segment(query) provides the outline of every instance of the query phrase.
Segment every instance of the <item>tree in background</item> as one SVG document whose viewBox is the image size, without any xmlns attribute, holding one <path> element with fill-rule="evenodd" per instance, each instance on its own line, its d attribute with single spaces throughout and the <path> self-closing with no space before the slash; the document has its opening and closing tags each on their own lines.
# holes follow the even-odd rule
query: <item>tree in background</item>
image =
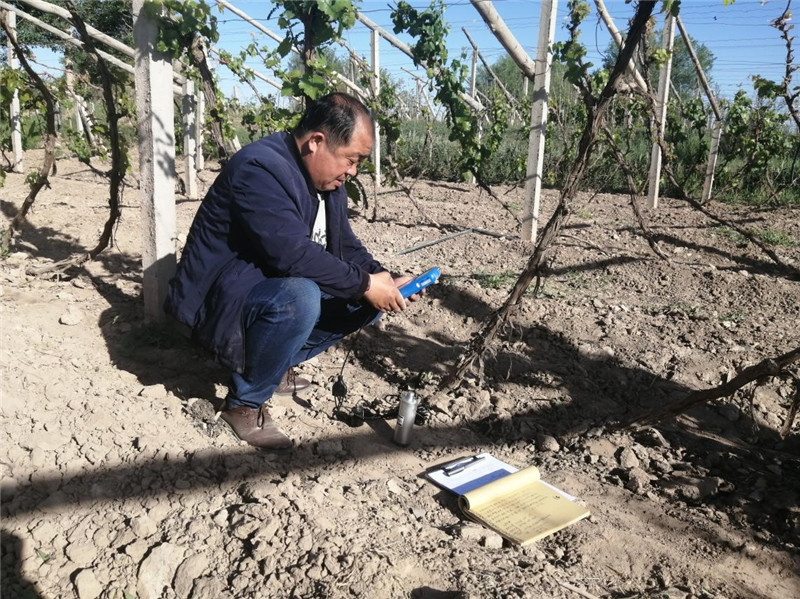
<svg viewBox="0 0 800 599">
<path fill-rule="evenodd" d="M 84 21 L 97 29 L 127 45 L 133 46 L 133 26 L 132 5 L 129 0 L 73 0 L 71 3 Z M 63 40 L 21 18 L 17 18 L 17 35 L 19 43 L 24 47 L 29 49 L 37 47 L 46 48 L 58 53 L 63 53 L 66 59 L 73 64 L 76 71 L 82 73 L 95 74 L 96 70 L 84 51 L 70 44 L 65 44 Z M 55 15 L 37 10 L 26 4 L 11 1 L 9 3 L 18 7 L 27 13 L 67 33 L 71 28 L 65 20 Z M 49 0 L 51 4 L 67 9 L 67 0 Z M 6 46 L 5 33 L 0 30 L 0 44 L 4 50 Z M 103 48 L 110 54 L 123 58 L 119 53 L 112 49 Z"/>
</svg>

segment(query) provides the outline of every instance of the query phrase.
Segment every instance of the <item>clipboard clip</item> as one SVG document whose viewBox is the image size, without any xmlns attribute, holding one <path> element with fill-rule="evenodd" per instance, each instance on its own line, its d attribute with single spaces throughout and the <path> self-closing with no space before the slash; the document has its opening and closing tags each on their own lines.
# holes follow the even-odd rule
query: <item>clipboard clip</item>
<svg viewBox="0 0 800 599">
<path fill-rule="evenodd" d="M 477 455 L 467 458 L 458 460 L 442 467 L 442 472 L 447 476 L 451 476 L 465 470 L 486 457 L 482 455 Z"/>
</svg>

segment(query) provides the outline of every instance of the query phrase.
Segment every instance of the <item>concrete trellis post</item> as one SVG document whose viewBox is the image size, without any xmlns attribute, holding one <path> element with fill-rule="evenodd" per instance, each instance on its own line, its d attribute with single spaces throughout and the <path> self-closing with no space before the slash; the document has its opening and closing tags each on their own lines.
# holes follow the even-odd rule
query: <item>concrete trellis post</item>
<svg viewBox="0 0 800 599">
<path fill-rule="evenodd" d="M 373 76 L 373 89 L 376 100 L 380 93 L 380 63 L 379 48 L 380 34 L 375 30 L 371 30 L 371 57 Z M 375 170 L 375 182 L 378 187 L 381 183 L 381 159 L 380 136 L 380 128 L 376 118 L 374 128 L 374 136 L 373 159 Z"/>
<path fill-rule="evenodd" d="M 551 76 L 552 54 L 551 48 L 554 40 L 557 5 L 557 0 L 542 0 L 540 14 L 537 56 L 535 66 L 533 101 L 531 112 L 531 125 L 526 173 L 525 202 L 521 234 L 524 241 L 536 242 L 539 216 L 547 118 L 547 106 Z"/>
<path fill-rule="evenodd" d="M 723 126 L 723 115 L 709 84 L 692 44 L 691 39 L 684 27 L 680 17 L 676 17 L 676 23 L 690 57 L 695 67 L 700 82 L 715 116 L 715 121 L 712 127 L 712 135 L 701 200 L 703 204 L 710 199 Z"/>
<path fill-rule="evenodd" d="M 672 54 L 674 43 L 674 18 L 671 14 L 666 17 L 662 34 L 662 48 L 668 52 L 669 56 L 660 70 L 657 103 L 656 108 L 657 112 L 656 119 L 663 132 L 666 119 L 672 60 Z M 648 207 L 657 209 L 659 196 L 659 186 L 661 171 L 661 152 L 659 144 L 655 142 L 652 146 L 648 188 Z"/>
<path fill-rule="evenodd" d="M 197 147 L 197 142 L 195 126 L 196 122 L 196 101 L 195 86 L 193 80 L 187 79 L 184 85 L 184 91 L 182 101 L 184 140 L 184 171 L 187 197 L 194 199 L 198 198 L 196 159 Z"/>
<path fill-rule="evenodd" d="M 204 135 L 203 131 L 205 120 L 205 97 L 203 93 L 195 93 L 196 103 L 196 109 L 194 126 L 196 143 L 197 143 L 196 162 L 196 166 L 198 171 L 205 169 L 204 162 L 204 155 L 203 151 Z"/>
<path fill-rule="evenodd" d="M 476 96 L 477 73 L 478 51 L 478 46 L 473 44 L 473 51 L 471 65 L 470 90 L 470 94 L 474 99 Z"/>
<path fill-rule="evenodd" d="M 23 172 L 23 154 L 21 126 L 20 104 L 18 90 L 15 89 L 12 96 L 10 107 L 10 124 L 13 159 L 12 171 L 18 173 Z M 7 43 L 8 66 L 12 69 L 18 69 L 18 60 L 10 40 Z M 6 11 L 4 16 L 9 30 L 13 36 L 16 36 L 16 14 L 10 11 Z"/>
<path fill-rule="evenodd" d="M 142 216 L 142 236 L 143 290 L 145 319 L 153 323 L 164 320 L 163 304 L 166 297 L 168 280 L 174 275 L 176 264 L 175 232 L 176 228 L 174 187 L 175 175 L 175 139 L 173 122 L 174 114 L 172 98 L 172 66 L 168 56 L 158 54 L 154 49 L 157 37 L 157 26 L 144 9 L 145 0 L 133 0 L 134 36 L 136 43 L 136 95 Z"/>
</svg>

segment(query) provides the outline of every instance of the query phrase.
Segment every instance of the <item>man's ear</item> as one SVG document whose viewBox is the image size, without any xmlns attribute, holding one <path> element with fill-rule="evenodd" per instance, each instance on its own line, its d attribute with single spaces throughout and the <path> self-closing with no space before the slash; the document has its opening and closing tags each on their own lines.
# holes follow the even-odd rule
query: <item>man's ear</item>
<svg viewBox="0 0 800 599">
<path fill-rule="evenodd" d="M 324 133 L 320 132 L 312 132 L 309 136 L 306 142 L 306 145 L 310 153 L 315 153 L 320 149 L 321 145 L 325 143 L 326 139 Z"/>
</svg>

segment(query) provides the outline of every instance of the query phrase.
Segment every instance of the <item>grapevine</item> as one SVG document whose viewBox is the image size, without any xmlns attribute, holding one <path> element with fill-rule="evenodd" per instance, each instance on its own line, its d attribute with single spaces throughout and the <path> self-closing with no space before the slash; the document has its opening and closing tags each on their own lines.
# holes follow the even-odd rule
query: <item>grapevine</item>
<svg viewBox="0 0 800 599">
<path fill-rule="evenodd" d="M 440 0 L 435 0 L 426 11 L 419 11 L 406 2 L 400 1 L 392 14 L 395 33 L 406 32 L 417 39 L 411 50 L 415 66 L 424 66 L 435 90 L 435 99 L 447 108 L 446 117 L 450 129 L 449 140 L 459 142 L 462 152 L 462 166 L 464 174 L 471 173 L 479 178 L 480 168 L 498 147 L 508 122 L 507 118 L 508 108 L 500 94 L 494 97 L 488 112 L 491 116 L 489 130 L 485 132 L 485 142 L 479 139 L 480 123 L 479 116 L 474 113 L 464 98 L 468 69 L 463 57 L 448 62 L 448 54 L 445 41 L 449 28 L 444 17 L 444 3 Z"/>
</svg>

